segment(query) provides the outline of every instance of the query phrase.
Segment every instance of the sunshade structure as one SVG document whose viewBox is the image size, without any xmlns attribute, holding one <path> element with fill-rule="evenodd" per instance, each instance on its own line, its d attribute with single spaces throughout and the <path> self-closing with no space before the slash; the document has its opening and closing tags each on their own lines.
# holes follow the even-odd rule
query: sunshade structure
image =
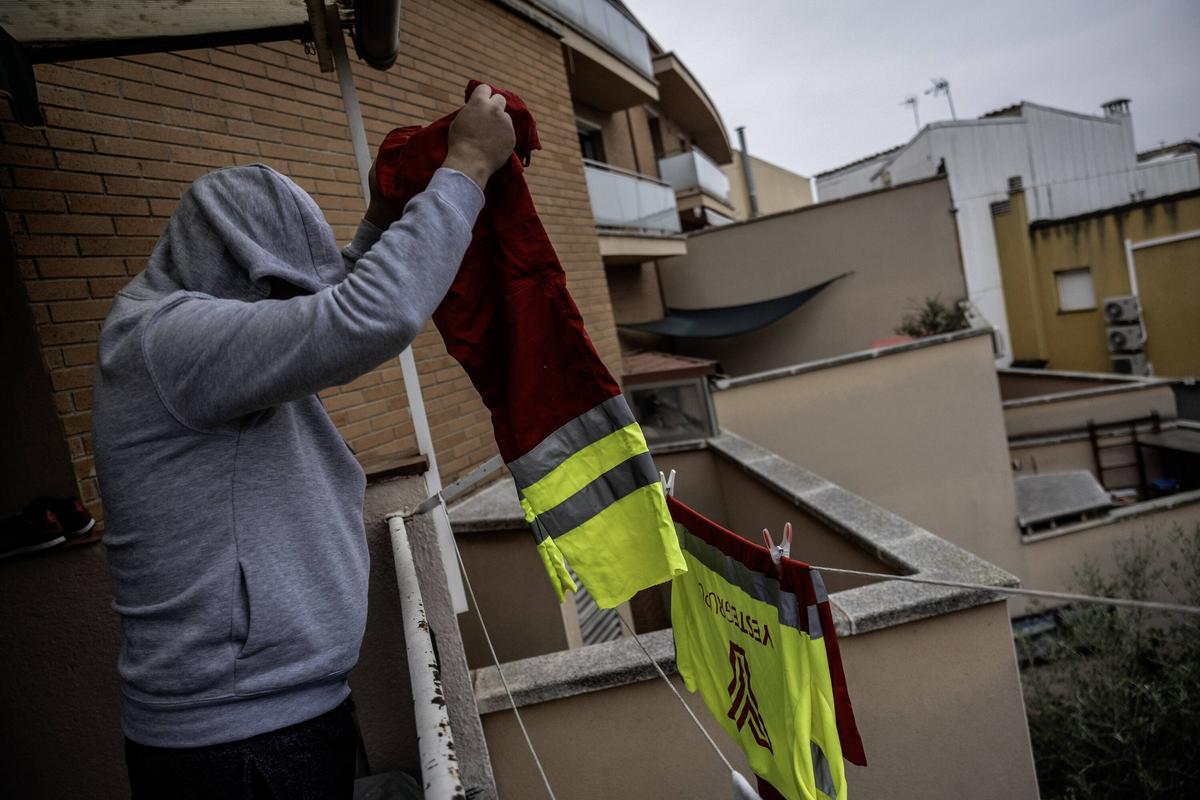
<svg viewBox="0 0 1200 800">
<path fill-rule="evenodd" d="M 750 333 L 768 326 L 782 319 L 819 294 L 826 288 L 849 273 L 844 273 L 826 281 L 785 296 L 746 304 L 702 309 L 681 309 L 669 308 L 663 319 L 645 323 L 622 325 L 631 330 L 680 338 L 721 338 Z"/>
</svg>

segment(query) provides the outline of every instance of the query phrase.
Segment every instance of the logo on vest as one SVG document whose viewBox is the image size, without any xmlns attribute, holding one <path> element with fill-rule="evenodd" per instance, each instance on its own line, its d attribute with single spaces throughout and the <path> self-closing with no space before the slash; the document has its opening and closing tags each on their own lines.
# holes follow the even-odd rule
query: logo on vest
<svg viewBox="0 0 1200 800">
<path fill-rule="evenodd" d="M 748 724 L 750 733 L 756 743 L 773 754 L 772 745 L 754 693 L 751 686 L 751 671 L 744 649 L 730 641 L 729 648 L 729 659 L 733 674 L 727 690 L 731 698 L 731 705 L 727 715 L 736 725 L 739 732 Z"/>
</svg>

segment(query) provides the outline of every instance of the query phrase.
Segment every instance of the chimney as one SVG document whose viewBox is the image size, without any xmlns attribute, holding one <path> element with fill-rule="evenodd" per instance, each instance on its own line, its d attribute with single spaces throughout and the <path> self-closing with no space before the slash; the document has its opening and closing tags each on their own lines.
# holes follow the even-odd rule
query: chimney
<svg viewBox="0 0 1200 800">
<path fill-rule="evenodd" d="M 736 129 L 741 149 L 740 159 L 749 205 L 749 218 L 759 217 L 759 212 L 751 165 L 746 145 L 745 126 L 741 126 Z"/>
<path fill-rule="evenodd" d="M 1106 117 L 1130 116 L 1129 108 L 1130 100 L 1127 98 L 1118 98 L 1102 103 L 1101 105 Z"/>
</svg>

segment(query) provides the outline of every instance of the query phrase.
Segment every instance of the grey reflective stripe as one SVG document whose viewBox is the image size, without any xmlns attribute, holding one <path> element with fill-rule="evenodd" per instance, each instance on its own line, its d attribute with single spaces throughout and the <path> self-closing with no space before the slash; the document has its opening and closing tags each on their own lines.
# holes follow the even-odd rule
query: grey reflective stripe
<svg viewBox="0 0 1200 800">
<path fill-rule="evenodd" d="M 549 510 L 537 515 L 535 521 L 541 524 L 545 533 L 556 538 L 575 529 L 619 500 L 640 488 L 660 480 L 650 453 L 644 452 L 626 460 L 601 475 L 580 490 Z"/>
<path fill-rule="evenodd" d="M 623 395 L 616 395 L 567 423 L 552 433 L 527 453 L 507 464 L 519 489 L 532 485 L 555 469 L 570 456 L 591 444 L 634 422 L 634 417 Z"/>
<path fill-rule="evenodd" d="M 681 525 L 676 525 L 677 531 L 682 534 L 681 543 L 684 550 L 729 583 L 741 589 L 753 599 L 772 605 L 777 609 L 780 624 L 808 634 L 812 640 L 821 638 L 822 632 L 816 605 L 808 606 L 806 611 L 807 631 L 801 621 L 799 605 L 795 593 L 780 590 L 778 579 L 755 571 L 696 536 Z M 810 571 L 810 575 L 815 578 L 815 572 Z"/>
<path fill-rule="evenodd" d="M 822 578 L 818 570 L 812 569 L 810 573 L 814 588 L 816 603 L 823 603 L 828 601 L 828 595 Z"/>
<path fill-rule="evenodd" d="M 823 633 L 823 629 L 819 614 L 818 606 L 816 604 L 807 606 L 807 612 L 810 638 L 816 639 L 821 637 Z"/>
<path fill-rule="evenodd" d="M 837 796 L 836 789 L 829 764 L 823 752 L 815 741 L 810 740 L 810 746 L 815 784 L 816 788 L 828 796 L 832 800 L 836 800 Z"/>
<path fill-rule="evenodd" d="M 535 543 L 539 544 L 550 536 L 541 523 L 539 518 L 535 517 L 531 523 L 531 529 L 535 539 Z"/>
</svg>

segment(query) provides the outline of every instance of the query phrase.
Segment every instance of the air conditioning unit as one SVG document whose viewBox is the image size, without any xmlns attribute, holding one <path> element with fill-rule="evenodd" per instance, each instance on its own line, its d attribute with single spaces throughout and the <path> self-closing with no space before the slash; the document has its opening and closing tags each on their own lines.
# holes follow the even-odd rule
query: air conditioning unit
<svg viewBox="0 0 1200 800">
<path fill-rule="evenodd" d="M 1117 374 L 1137 376 L 1149 376 L 1151 372 L 1151 366 L 1144 353 L 1135 353 L 1137 354 L 1114 355 L 1110 357 L 1111 371 Z"/>
<path fill-rule="evenodd" d="M 1145 335 L 1141 326 L 1137 324 L 1127 325 L 1108 326 L 1107 331 L 1108 345 L 1110 352 L 1118 352 L 1135 351 L 1141 349 L 1145 343 Z"/>
<path fill-rule="evenodd" d="M 1140 312 L 1140 305 L 1136 296 L 1131 295 L 1104 298 L 1103 304 L 1105 320 L 1110 324 L 1125 323 L 1138 323 Z"/>
</svg>

